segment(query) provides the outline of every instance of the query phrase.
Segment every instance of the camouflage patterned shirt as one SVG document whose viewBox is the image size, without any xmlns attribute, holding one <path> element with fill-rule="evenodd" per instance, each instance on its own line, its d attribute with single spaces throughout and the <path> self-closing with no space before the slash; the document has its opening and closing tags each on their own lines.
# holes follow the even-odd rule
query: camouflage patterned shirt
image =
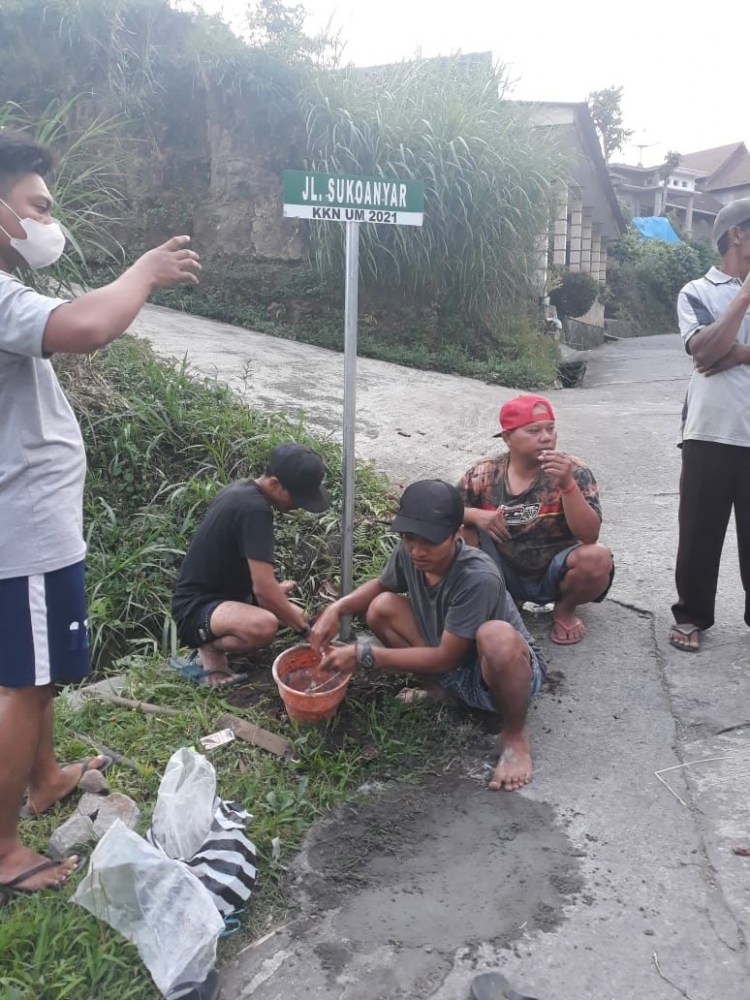
<svg viewBox="0 0 750 1000">
<path fill-rule="evenodd" d="M 502 557 L 520 577 L 534 581 L 542 579 L 549 564 L 557 553 L 575 544 L 577 540 L 567 524 L 560 491 L 543 472 L 528 489 L 517 495 L 511 493 L 507 477 L 508 453 L 482 460 L 464 474 L 458 484 L 465 506 L 488 510 L 502 509 L 511 539 L 505 542 L 494 541 Z M 573 476 L 587 503 L 602 517 L 598 486 L 591 470 L 578 458 L 571 456 L 574 464 Z"/>
</svg>

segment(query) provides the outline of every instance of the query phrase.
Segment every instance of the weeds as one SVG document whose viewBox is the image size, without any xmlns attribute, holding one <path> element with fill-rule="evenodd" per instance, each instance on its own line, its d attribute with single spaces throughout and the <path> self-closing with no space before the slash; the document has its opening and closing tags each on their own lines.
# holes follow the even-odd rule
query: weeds
<svg viewBox="0 0 750 1000">
<path fill-rule="evenodd" d="M 126 337 L 91 358 L 69 357 L 59 362 L 59 376 L 81 423 L 90 464 L 84 503 L 88 545 L 87 576 L 94 666 L 103 667 L 126 650 L 168 651 L 174 642 L 169 606 L 178 566 L 200 518 L 217 490 L 234 479 L 261 474 L 272 446 L 292 438 L 315 447 L 323 456 L 332 500 L 331 510 L 317 520 L 301 512 L 277 518 L 277 554 L 280 576 L 298 580 L 299 590 L 294 596 L 313 612 L 339 583 L 341 456 L 338 445 L 310 437 L 302 427 L 280 415 L 250 410 L 226 388 L 210 380 L 196 381 L 184 365 L 156 360 L 146 345 Z M 365 465 L 357 471 L 355 578 L 370 576 L 382 559 L 382 535 L 392 507 L 385 480 Z"/>
</svg>

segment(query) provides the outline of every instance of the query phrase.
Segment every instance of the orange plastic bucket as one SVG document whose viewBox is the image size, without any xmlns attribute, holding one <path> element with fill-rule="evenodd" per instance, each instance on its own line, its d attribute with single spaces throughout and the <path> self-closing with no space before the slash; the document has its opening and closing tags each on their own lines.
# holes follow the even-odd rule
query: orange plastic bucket
<svg viewBox="0 0 750 1000">
<path fill-rule="evenodd" d="M 352 674 L 343 676 L 333 687 L 336 671 L 323 669 L 319 658 L 307 643 L 292 647 L 280 654 L 273 663 L 272 673 L 290 719 L 301 723 L 314 724 L 332 718 L 344 697 Z"/>
</svg>

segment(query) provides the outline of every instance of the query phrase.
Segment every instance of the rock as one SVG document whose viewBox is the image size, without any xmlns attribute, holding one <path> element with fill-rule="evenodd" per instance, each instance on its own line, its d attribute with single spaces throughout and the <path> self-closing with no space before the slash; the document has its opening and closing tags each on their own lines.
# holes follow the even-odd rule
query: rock
<svg viewBox="0 0 750 1000">
<path fill-rule="evenodd" d="M 129 796 L 119 792 L 114 792 L 105 797 L 88 793 L 84 794 L 79 802 L 77 811 L 88 818 L 92 822 L 94 831 L 97 837 L 101 837 L 114 823 L 118 818 L 131 829 L 135 829 L 139 822 L 141 813 L 137 805 Z"/>
<path fill-rule="evenodd" d="M 105 694 L 120 695 L 125 688 L 127 679 L 124 675 L 115 675 L 89 685 L 73 688 L 66 688 L 62 695 L 73 710 L 78 711 L 85 705 L 88 699 L 95 696 L 95 691 L 100 691 Z"/>
<path fill-rule="evenodd" d="M 55 830 L 50 838 L 48 852 L 51 859 L 56 860 L 78 853 L 97 839 L 93 824 L 89 817 L 82 814 L 78 810 Z"/>
<path fill-rule="evenodd" d="M 86 771 L 81 778 L 78 784 L 79 788 L 85 792 L 100 795 L 105 795 L 109 793 L 109 788 L 105 777 L 98 768 L 93 768 Z"/>
<path fill-rule="evenodd" d="M 49 851 L 51 859 L 65 858 L 96 841 L 107 832 L 114 822 L 119 819 L 133 831 L 137 827 L 141 817 L 141 811 L 129 795 L 125 795 L 121 792 L 114 792 L 105 796 L 86 792 L 80 799 L 76 811 L 57 828 L 49 839 Z"/>
</svg>

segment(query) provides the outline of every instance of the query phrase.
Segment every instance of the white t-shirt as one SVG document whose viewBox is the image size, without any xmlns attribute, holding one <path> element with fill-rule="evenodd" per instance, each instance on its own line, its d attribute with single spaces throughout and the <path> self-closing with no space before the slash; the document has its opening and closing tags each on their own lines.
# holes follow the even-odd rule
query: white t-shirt
<svg viewBox="0 0 750 1000">
<path fill-rule="evenodd" d="M 682 440 L 702 440 L 750 448 L 750 365 L 740 365 L 708 377 L 694 372 L 690 382 L 684 408 Z M 681 334 L 687 350 L 691 338 L 702 329 L 719 319 L 739 292 L 741 281 L 712 266 L 706 275 L 687 284 L 678 296 L 678 317 Z M 750 310 L 744 317 L 735 342 L 750 346 Z"/>
<path fill-rule="evenodd" d="M 85 554 L 82 520 L 82 509 L 86 462 L 81 431 L 49 360 L 43 358 L 42 339 L 49 315 L 66 301 L 36 293 L 14 276 L 0 270 L 0 580 L 55 571 L 82 560 Z"/>
</svg>

